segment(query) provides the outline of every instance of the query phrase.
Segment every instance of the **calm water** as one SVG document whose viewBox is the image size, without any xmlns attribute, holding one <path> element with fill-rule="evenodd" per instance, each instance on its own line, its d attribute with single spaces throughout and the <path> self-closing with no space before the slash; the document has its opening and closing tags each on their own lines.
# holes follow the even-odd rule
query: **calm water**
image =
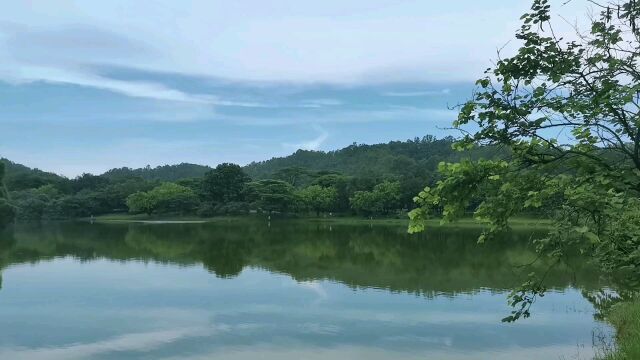
<svg viewBox="0 0 640 360">
<path fill-rule="evenodd" d="M 581 293 L 602 288 L 597 271 L 577 258 L 569 267 L 551 271 L 548 284 L 554 289 L 535 305 L 533 317 L 515 324 L 501 324 L 500 319 L 509 313 L 505 294 L 531 270 L 517 266 L 531 261 L 535 256 L 526 243 L 530 233 L 513 233 L 506 238 L 483 246 L 475 245 L 474 230 L 448 229 L 415 236 L 406 235 L 404 226 L 346 226 L 280 221 L 268 225 L 259 221 L 199 224 L 105 224 L 67 223 L 18 226 L 0 236 L 0 359 L 455 359 L 579 359 L 592 357 L 592 334 L 608 330 L 593 318 L 594 309 Z"/>
</svg>

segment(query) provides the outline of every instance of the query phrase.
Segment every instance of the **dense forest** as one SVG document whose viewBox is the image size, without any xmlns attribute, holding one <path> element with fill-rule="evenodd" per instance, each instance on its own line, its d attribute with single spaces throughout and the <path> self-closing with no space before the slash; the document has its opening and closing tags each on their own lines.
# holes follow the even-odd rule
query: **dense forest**
<svg viewBox="0 0 640 360">
<path fill-rule="evenodd" d="M 18 220 L 67 219 L 115 213 L 127 213 L 157 215 L 191 215 L 208 216 L 245 214 L 251 212 L 311 214 L 318 216 L 323 213 L 394 216 L 412 209 L 414 196 L 427 185 L 432 184 L 437 180 L 438 165 L 443 162 L 463 159 L 494 158 L 505 153 L 494 147 L 482 147 L 461 153 L 453 149 L 454 138 L 437 139 L 431 135 L 411 140 L 372 145 L 352 145 L 342 149 L 328 152 L 299 150 L 290 156 L 252 163 L 244 167 L 233 164 L 220 164 L 216 168 L 186 163 L 136 169 L 124 168 L 113 169 L 99 175 L 84 174 L 72 179 L 17 164 L 5 159 L 0 160 L 5 168 L 3 202 L 8 204 L 5 219 L 14 216 Z"/>
</svg>

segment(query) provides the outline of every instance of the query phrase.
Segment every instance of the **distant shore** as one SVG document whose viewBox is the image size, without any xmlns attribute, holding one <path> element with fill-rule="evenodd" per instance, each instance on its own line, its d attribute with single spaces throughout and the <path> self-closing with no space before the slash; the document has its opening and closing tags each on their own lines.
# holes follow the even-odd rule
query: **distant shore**
<svg viewBox="0 0 640 360">
<path fill-rule="evenodd" d="M 232 216 L 201 217 L 195 216 L 163 215 L 129 214 L 108 214 L 98 216 L 91 218 L 85 218 L 82 220 L 101 222 L 148 223 L 205 223 L 226 222 L 245 221 L 249 220 L 256 221 L 301 221 L 347 225 L 351 224 L 355 225 L 364 224 L 389 225 L 401 225 L 406 226 L 409 222 L 409 218 L 379 217 L 370 218 L 355 216 L 295 216 L 275 215 L 255 214 Z M 513 218 L 510 222 L 510 226 L 514 228 L 543 228 L 549 226 L 550 222 L 549 220 L 530 217 Z M 439 219 L 432 219 L 427 221 L 426 225 L 432 226 L 455 227 L 484 227 L 484 224 L 470 217 L 461 219 L 453 223 L 441 224 Z"/>
</svg>

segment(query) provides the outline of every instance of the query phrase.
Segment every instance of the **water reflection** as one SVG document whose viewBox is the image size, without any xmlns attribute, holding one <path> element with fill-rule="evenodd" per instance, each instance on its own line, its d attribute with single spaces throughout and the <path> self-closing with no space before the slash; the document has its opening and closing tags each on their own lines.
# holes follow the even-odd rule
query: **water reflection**
<svg viewBox="0 0 640 360">
<path fill-rule="evenodd" d="M 274 272 L 285 273 L 300 281 L 329 279 L 341 282 L 353 287 L 371 287 L 426 295 L 453 294 L 481 289 L 504 290 L 517 285 L 532 268 L 523 266 L 537 257 L 528 243 L 531 231 L 514 232 L 503 238 L 483 245 L 477 245 L 473 240 L 477 235 L 477 229 L 437 229 L 425 234 L 408 236 L 402 226 L 332 226 L 335 230 L 329 231 L 331 225 L 306 223 L 301 221 L 275 223 L 271 228 L 258 221 L 242 222 L 191 224 L 106 224 L 64 223 L 40 225 L 22 225 L 0 237 L 0 267 L 27 262 L 32 263 L 57 257 L 72 256 L 83 261 L 88 261 L 102 258 L 116 260 L 139 260 L 182 265 L 202 264 L 207 270 L 222 278 L 236 277 L 245 267 L 258 267 Z M 549 278 L 549 286 L 560 289 L 570 286 L 586 289 L 595 289 L 601 286 L 597 270 L 575 255 L 567 266 L 555 268 Z M 547 262 L 537 261 L 533 268 L 546 268 Z"/>
<path fill-rule="evenodd" d="M 141 224 L 80 224 L 66 223 L 20 226 L 0 237 L 0 266 L 5 280 L 0 295 L 0 358 L 14 359 L 219 359 L 312 359 L 319 358 L 346 359 L 422 359 L 533 358 L 590 358 L 592 329 L 599 326 L 592 317 L 593 307 L 581 296 L 581 291 L 601 288 L 598 271 L 577 258 L 568 267 L 555 269 L 548 279 L 554 290 L 535 307 L 534 318 L 511 326 L 498 321 L 508 311 L 504 292 L 518 284 L 530 269 L 518 267 L 536 257 L 527 244 L 528 232 L 517 233 L 480 247 L 474 243 L 474 229 L 446 229 L 410 237 L 401 226 L 343 226 L 298 222 L 247 222 L 149 225 Z"/>
</svg>

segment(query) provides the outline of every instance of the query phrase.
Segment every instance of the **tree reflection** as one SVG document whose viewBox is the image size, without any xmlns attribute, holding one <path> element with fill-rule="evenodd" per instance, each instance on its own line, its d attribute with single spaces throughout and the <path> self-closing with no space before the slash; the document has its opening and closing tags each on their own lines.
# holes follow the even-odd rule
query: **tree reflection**
<svg viewBox="0 0 640 360">
<path fill-rule="evenodd" d="M 419 235 L 407 235 L 403 226 L 381 226 L 331 225 L 298 221 L 275 221 L 269 226 L 258 219 L 198 224 L 118 224 L 58 223 L 15 226 L 12 232 L 3 232 L 0 236 L 0 268 L 22 263 L 44 261 L 56 257 L 71 256 L 83 261 L 102 259 L 125 261 L 139 260 L 178 265 L 201 265 L 218 277 L 227 278 L 237 276 L 245 267 L 258 267 L 269 271 L 288 274 L 298 281 L 327 279 L 343 283 L 353 288 L 370 287 L 418 294 L 429 297 L 441 294 L 450 295 L 487 289 L 501 291 L 517 286 L 529 271 L 546 268 L 548 264 L 542 259 L 535 261 L 537 255 L 528 243 L 532 231 L 515 231 L 502 238 L 480 246 L 475 242 L 478 230 L 470 228 L 443 228 Z M 588 292 L 602 288 L 599 271 L 576 255 L 570 266 L 555 268 L 549 276 L 549 287 L 561 289 L 570 285 Z"/>
</svg>

